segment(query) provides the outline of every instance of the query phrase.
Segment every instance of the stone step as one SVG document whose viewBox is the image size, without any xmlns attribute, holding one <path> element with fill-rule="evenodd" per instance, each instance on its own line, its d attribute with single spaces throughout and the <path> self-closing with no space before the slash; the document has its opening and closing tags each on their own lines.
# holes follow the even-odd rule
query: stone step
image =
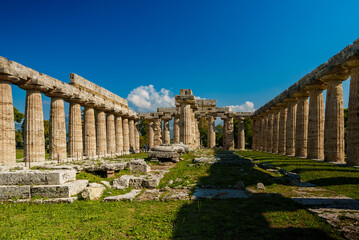
<svg viewBox="0 0 359 240">
<path fill-rule="evenodd" d="M 0 186 L 0 200 L 19 199 L 29 199 L 30 197 L 30 186 Z"/>
<path fill-rule="evenodd" d="M 0 172 L 0 185 L 59 185 L 63 184 L 67 182 L 76 180 L 76 171 L 74 170 L 34 170 L 21 170 L 23 171 L 5 172 Z"/>
<path fill-rule="evenodd" d="M 88 180 L 75 180 L 77 181 L 70 182 L 60 185 L 40 185 L 31 187 L 31 191 L 30 189 L 32 199 L 33 198 L 35 197 L 48 198 L 68 198 L 79 193 L 83 191 L 88 184 Z"/>
</svg>

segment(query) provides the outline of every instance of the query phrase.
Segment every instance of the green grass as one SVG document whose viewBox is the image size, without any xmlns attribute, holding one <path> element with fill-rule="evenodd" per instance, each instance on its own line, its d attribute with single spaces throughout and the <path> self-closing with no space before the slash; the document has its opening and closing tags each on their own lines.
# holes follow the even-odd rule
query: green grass
<svg viewBox="0 0 359 240">
<path fill-rule="evenodd" d="M 23 159 L 24 157 L 24 149 L 16 149 L 16 159 Z M 49 157 L 49 153 L 45 152 L 45 159 L 48 159 Z"/>
<path fill-rule="evenodd" d="M 352 198 L 359 199 L 359 168 L 340 166 L 324 162 L 298 158 L 279 155 L 255 151 L 239 151 L 238 154 L 242 156 L 249 157 L 261 163 L 268 163 L 274 166 L 284 169 L 288 172 L 294 172 L 300 174 L 302 181 L 308 181 L 316 185 Z"/>
</svg>

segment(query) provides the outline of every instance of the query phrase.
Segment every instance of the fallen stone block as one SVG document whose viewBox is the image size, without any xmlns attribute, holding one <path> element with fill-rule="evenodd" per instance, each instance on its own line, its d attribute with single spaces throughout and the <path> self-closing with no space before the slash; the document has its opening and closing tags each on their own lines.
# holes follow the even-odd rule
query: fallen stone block
<svg viewBox="0 0 359 240">
<path fill-rule="evenodd" d="M 81 196 L 85 199 L 93 200 L 97 200 L 101 198 L 105 190 L 105 187 L 102 185 L 100 186 L 86 187 L 81 194 Z"/>
<path fill-rule="evenodd" d="M 140 190 L 132 190 L 131 192 L 124 194 L 115 196 L 111 196 L 104 198 L 103 202 L 104 201 L 107 202 L 122 201 L 127 200 L 131 201 L 142 191 Z"/>
<path fill-rule="evenodd" d="M 113 188 L 118 189 L 125 189 L 129 187 L 138 188 L 142 187 L 143 177 L 136 177 L 132 175 L 124 175 L 119 178 L 120 179 L 115 179 L 113 182 Z"/>
<path fill-rule="evenodd" d="M 71 182 L 60 185 L 40 185 L 31 187 L 30 192 L 31 190 L 31 196 L 32 198 L 36 197 L 47 198 L 68 198 L 74 195 L 76 195 L 84 190 L 84 189 L 88 184 L 88 180 L 78 180 Z"/>
<path fill-rule="evenodd" d="M 160 180 L 162 179 L 163 175 L 151 175 L 143 179 L 143 181 L 142 186 L 146 188 L 156 188 L 159 184 Z"/>
<path fill-rule="evenodd" d="M 29 199 L 30 197 L 30 186 L 0 186 L 0 200 L 6 200 L 14 198 L 25 199 Z"/>
<path fill-rule="evenodd" d="M 24 170 L 26 171 L 4 172 L 0 172 L 0 185 L 59 185 L 63 184 L 67 182 L 76 180 L 76 170 L 55 170 L 51 171 L 47 170 L 42 171 L 38 170 Z"/>
<path fill-rule="evenodd" d="M 145 159 L 134 159 L 127 163 L 127 167 L 130 171 L 132 173 L 146 173 L 150 172 L 151 169 L 150 168 L 144 160 Z"/>
</svg>

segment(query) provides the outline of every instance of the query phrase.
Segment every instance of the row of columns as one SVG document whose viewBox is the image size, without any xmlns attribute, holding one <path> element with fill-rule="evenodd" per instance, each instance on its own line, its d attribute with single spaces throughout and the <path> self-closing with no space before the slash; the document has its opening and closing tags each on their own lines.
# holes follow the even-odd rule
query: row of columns
<svg viewBox="0 0 359 240">
<path fill-rule="evenodd" d="M 84 156 L 91 158 L 99 156 L 103 156 L 129 153 L 130 151 L 139 152 L 139 128 L 137 119 L 133 117 L 119 115 L 103 109 L 98 109 L 97 118 L 95 122 L 95 110 L 94 105 L 72 101 L 70 103 L 68 134 L 68 144 L 66 137 L 66 128 L 64 104 L 64 100 L 54 94 L 48 94 L 51 98 L 50 121 L 50 159 L 57 159 L 62 160 L 68 157 L 78 159 Z M 24 131 L 24 157 L 26 162 L 36 162 L 45 160 L 44 123 L 43 118 L 42 94 L 39 90 L 21 86 L 20 87 L 26 90 L 26 97 Z M 12 164 L 16 162 L 15 130 L 14 125 L 13 106 L 11 86 L 11 82 L 0 80 L 0 165 Z M 84 104 L 84 125 L 82 121 L 81 104 Z"/>
<path fill-rule="evenodd" d="M 263 151 L 287 155 L 320 160 L 324 160 L 328 162 L 345 163 L 344 124 L 343 93 L 342 81 L 347 79 L 346 74 L 333 74 L 324 78 L 316 84 L 306 87 L 302 92 L 293 94 L 290 98 L 254 118 L 253 149 Z M 359 166 L 359 67 L 357 66 L 350 69 L 351 76 L 349 97 L 348 114 L 347 139 L 347 164 Z M 324 111 L 323 90 L 327 89 L 325 109 Z"/>
</svg>

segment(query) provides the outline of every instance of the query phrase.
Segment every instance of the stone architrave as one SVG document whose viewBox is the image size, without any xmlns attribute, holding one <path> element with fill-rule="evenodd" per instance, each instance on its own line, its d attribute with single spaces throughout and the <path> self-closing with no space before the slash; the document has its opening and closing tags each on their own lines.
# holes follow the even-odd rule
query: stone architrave
<svg viewBox="0 0 359 240">
<path fill-rule="evenodd" d="M 281 108 L 277 107 L 276 107 L 273 113 L 273 127 L 272 150 L 273 153 L 278 154 L 279 138 L 279 121 L 280 114 L 279 109 Z"/>
<path fill-rule="evenodd" d="M 215 125 L 214 117 L 212 116 L 210 116 L 207 118 L 208 122 L 208 148 L 214 148 L 216 144 L 216 140 Z"/>
<path fill-rule="evenodd" d="M 129 119 L 129 137 L 130 147 L 130 151 L 133 152 L 135 151 L 135 130 L 134 119 L 130 118 L 132 119 Z"/>
<path fill-rule="evenodd" d="M 180 141 L 180 118 L 177 116 L 174 117 L 173 128 L 173 142 L 175 143 L 179 143 Z"/>
<path fill-rule="evenodd" d="M 107 146 L 107 153 L 112 155 L 116 153 L 116 146 L 115 127 L 115 117 L 113 113 L 107 113 L 106 116 L 106 128 Z"/>
<path fill-rule="evenodd" d="M 80 103 L 70 102 L 69 120 L 68 133 L 69 135 L 68 152 L 70 158 L 80 159 L 83 155 L 83 142 L 82 123 L 81 108 Z"/>
<path fill-rule="evenodd" d="M 123 153 L 123 132 L 122 121 L 122 117 L 117 115 L 116 117 L 115 115 L 115 129 L 116 147 L 116 153 L 120 155 L 124 154 Z"/>
<path fill-rule="evenodd" d="M 94 158 L 96 155 L 96 135 L 95 118 L 94 111 L 93 107 L 85 107 L 84 110 L 84 122 L 85 120 L 84 127 L 84 155 L 90 158 Z"/>
<path fill-rule="evenodd" d="M 345 158 L 344 147 L 344 118 L 343 99 L 343 95 L 342 80 L 335 80 L 333 79 L 328 81 L 327 93 L 326 100 L 325 118 L 324 141 L 324 160 L 328 162 L 344 163 Z"/>
<path fill-rule="evenodd" d="M 244 117 L 241 117 L 237 120 L 239 120 L 238 131 L 238 137 L 237 135 L 238 141 L 238 149 L 241 150 L 245 150 L 245 139 L 244 122 Z"/>
<path fill-rule="evenodd" d="M 294 156 L 295 154 L 295 144 L 296 122 L 297 100 L 294 98 L 290 98 L 292 99 L 287 99 L 288 103 L 287 121 L 286 124 L 286 155 L 290 156 Z"/>
<path fill-rule="evenodd" d="M 27 90 L 26 93 L 25 121 L 24 152 L 24 160 L 28 162 L 38 162 L 45 161 L 45 150 L 44 127 L 42 99 L 41 92 L 37 90 Z"/>
<path fill-rule="evenodd" d="M 158 146 L 158 145 L 162 144 L 162 137 L 161 124 L 161 120 L 159 119 L 155 119 L 153 124 L 154 136 L 154 146 Z"/>
<path fill-rule="evenodd" d="M 296 119 L 295 150 L 295 156 L 303 158 L 307 158 L 307 147 L 308 125 L 308 116 L 309 112 L 308 99 L 309 94 L 307 92 L 303 92 L 296 95 L 297 99 L 297 110 Z"/>
<path fill-rule="evenodd" d="M 107 154 L 107 147 L 106 120 L 106 115 L 104 111 L 99 111 L 97 115 L 97 123 L 96 121 L 97 126 L 96 128 L 97 134 L 96 138 L 97 142 L 96 147 L 97 145 L 97 155 L 105 157 Z"/>
<path fill-rule="evenodd" d="M 287 113 L 287 106 L 286 104 L 282 104 L 280 108 L 279 124 L 279 128 L 278 149 L 278 154 L 286 155 L 286 131 Z"/>
<path fill-rule="evenodd" d="M 347 139 L 347 164 L 351 166 L 359 166 L 359 71 L 358 62 L 355 63 L 356 66 L 351 70 L 350 91 L 349 95 L 348 114 Z"/>
<path fill-rule="evenodd" d="M 16 153 L 15 132 L 14 115 L 13 108 L 13 104 L 11 84 L 10 82 L 0 80 L 0 165 L 10 165 L 16 163 Z"/>
<path fill-rule="evenodd" d="M 129 154 L 130 150 L 129 133 L 129 123 L 128 118 L 124 117 L 122 119 L 123 135 L 123 150 L 124 154 Z"/>
<path fill-rule="evenodd" d="M 320 160 L 324 160 L 324 111 L 323 90 L 325 89 L 324 85 L 315 85 L 308 87 L 308 89 L 310 94 L 309 101 L 308 129 L 308 138 L 307 153 L 307 157 L 310 159 Z"/>
<path fill-rule="evenodd" d="M 154 146 L 154 122 L 153 120 L 149 120 L 148 123 L 148 145 L 151 150 Z"/>
<path fill-rule="evenodd" d="M 51 98 L 50 121 L 50 151 L 49 158 L 55 160 L 60 160 L 67 159 L 66 138 L 66 125 L 65 118 L 64 103 L 63 99 L 59 98 L 55 98 Z"/>
</svg>

